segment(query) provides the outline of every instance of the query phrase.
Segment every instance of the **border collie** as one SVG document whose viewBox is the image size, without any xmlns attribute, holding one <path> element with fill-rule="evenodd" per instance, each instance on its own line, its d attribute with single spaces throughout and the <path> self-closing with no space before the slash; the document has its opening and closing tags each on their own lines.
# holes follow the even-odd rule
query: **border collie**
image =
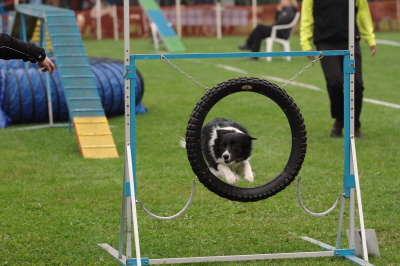
<svg viewBox="0 0 400 266">
<path fill-rule="evenodd" d="M 209 164 L 210 171 L 216 176 L 225 179 L 230 185 L 237 185 L 239 177 L 243 177 L 247 182 L 254 182 L 254 175 L 250 163 L 250 159 L 252 148 L 252 141 L 257 139 L 250 136 L 248 132 L 245 128 L 234 121 L 226 118 L 216 118 L 205 125 L 202 130 L 201 141 L 202 152 Z"/>
</svg>

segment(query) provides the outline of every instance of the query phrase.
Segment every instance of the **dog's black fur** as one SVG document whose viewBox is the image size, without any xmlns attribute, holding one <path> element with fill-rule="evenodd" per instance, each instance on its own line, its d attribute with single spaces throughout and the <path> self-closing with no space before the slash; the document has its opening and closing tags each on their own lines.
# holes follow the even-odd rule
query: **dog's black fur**
<svg viewBox="0 0 400 266">
<path fill-rule="evenodd" d="M 249 182 L 253 182 L 254 176 L 249 162 L 252 149 L 252 141 L 257 139 L 250 136 L 248 132 L 244 127 L 232 120 L 224 118 L 216 118 L 205 125 L 202 130 L 201 143 L 203 154 L 207 161 L 208 161 L 211 172 L 218 177 L 226 179 L 228 183 L 236 185 L 238 181 L 238 176 L 244 177 L 245 180 Z"/>
</svg>

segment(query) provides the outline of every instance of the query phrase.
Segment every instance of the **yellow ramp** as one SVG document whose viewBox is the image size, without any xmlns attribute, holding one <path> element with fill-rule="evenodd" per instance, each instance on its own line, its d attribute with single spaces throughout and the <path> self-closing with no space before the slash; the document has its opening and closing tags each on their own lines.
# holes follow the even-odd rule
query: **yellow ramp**
<svg viewBox="0 0 400 266">
<path fill-rule="evenodd" d="M 109 126 L 108 122 L 106 117 L 74 117 L 73 122 L 76 136 L 81 154 L 86 158 L 114 158 L 119 157 Z"/>
<path fill-rule="evenodd" d="M 40 42 L 41 30 L 41 21 L 42 20 L 38 19 L 36 25 L 34 29 L 33 35 L 31 41 L 37 44 L 41 43 Z M 46 52 L 48 53 L 52 53 L 53 51 L 53 49 L 49 34 L 46 26 L 45 30 L 46 46 Z"/>
</svg>

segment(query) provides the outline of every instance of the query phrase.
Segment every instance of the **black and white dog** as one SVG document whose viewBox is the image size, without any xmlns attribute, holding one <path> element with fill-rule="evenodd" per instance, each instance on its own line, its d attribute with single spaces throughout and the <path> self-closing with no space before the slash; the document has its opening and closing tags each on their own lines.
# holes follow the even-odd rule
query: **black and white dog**
<svg viewBox="0 0 400 266">
<path fill-rule="evenodd" d="M 239 176 L 250 182 L 254 182 L 254 175 L 250 163 L 250 159 L 252 148 L 252 141 L 257 139 L 250 136 L 247 130 L 242 126 L 232 120 L 224 118 L 216 118 L 205 125 L 202 130 L 201 143 L 202 151 L 204 156 L 208 162 L 210 171 L 217 177 L 225 179 L 230 184 L 237 185 Z"/>
</svg>

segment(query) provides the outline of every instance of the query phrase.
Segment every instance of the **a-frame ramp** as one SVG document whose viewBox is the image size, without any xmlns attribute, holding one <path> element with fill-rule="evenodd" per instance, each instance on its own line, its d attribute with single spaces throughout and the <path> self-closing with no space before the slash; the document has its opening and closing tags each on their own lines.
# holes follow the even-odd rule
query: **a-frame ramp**
<svg viewBox="0 0 400 266">
<path fill-rule="evenodd" d="M 139 3 L 150 19 L 156 26 L 159 34 L 161 36 L 162 40 L 166 47 L 169 52 L 184 52 L 185 48 L 183 44 L 176 34 L 174 30 L 170 25 L 166 18 L 162 12 L 158 4 L 153 0 L 139 0 Z"/>
<path fill-rule="evenodd" d="M 52 44 L 53 52 L 63 87 L 68 107 L 70 118 L 73 124 L 80 151 L 85 158 L 110 158 L 119 157 L 98 92 L 93 73 L 92 73 L 79 29 L 77 25 L 74 11 L 47 5 L 35 4 L 19 4 L 16 9 L 18 13 L 35 17 L 41 18 L 44 23 Z"/>
</svg>

